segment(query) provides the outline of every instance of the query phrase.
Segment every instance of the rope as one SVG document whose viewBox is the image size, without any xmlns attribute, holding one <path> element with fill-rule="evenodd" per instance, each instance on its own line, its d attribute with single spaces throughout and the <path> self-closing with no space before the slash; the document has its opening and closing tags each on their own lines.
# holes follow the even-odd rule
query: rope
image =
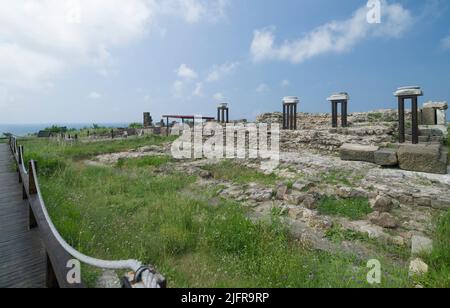
<svg viewBox="0 0 450 308">
<path fill-rule="evenodd" d="M 60 245 L 72 256 L 76 259 L 83 263 L 96 267 L 106 269 L 116 270 L 123 269 L 131 269 L 134 273 L 142 267 L 142 263 L 136 260 L 109 261 L 102 260 L 90 257 L 83 254 L 78 251 L 69 245 L 62 237 L 57 230 L 52 221 L 45 206 L 44 200 L 42 198 L 40 189 L 38 181 L 35 181 L 37 192 L 37 194 L 42 206 L 41 208 L 45 218 L 49 226 L 51 231 Z M 37 176 L 34 167 L 34 161 L 33 163 L 33 175 L 37 180 Z"/>
</svg>

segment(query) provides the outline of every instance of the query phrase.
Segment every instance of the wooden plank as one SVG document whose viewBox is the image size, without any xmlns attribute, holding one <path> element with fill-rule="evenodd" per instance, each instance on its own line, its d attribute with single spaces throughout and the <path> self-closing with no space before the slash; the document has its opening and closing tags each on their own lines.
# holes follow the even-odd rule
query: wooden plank
<svg viewBox="0 0 450 308">
<path fill-rule="evenodd" d="M 22 187 L 18 182 L 18 174 L 12 170 L 13 162 L 13 157 L 8 146 L 4 144 L 0 146 L 0 288 L 44 288 L 46 285 L 46 256 L 44 246 L 40 237 L 39 229 L 29 230 L 28 226 L 29 220 L 29 205 L 22 198 Z"/>
</svg>

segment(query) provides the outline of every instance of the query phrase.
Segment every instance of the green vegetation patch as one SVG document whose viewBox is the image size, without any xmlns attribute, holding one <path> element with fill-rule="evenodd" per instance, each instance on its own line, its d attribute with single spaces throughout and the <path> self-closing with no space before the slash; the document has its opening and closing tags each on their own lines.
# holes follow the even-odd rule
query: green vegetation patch
<svg viewBox="0 0 450 308">
<path fill-rule="evenodd" d="M 58 158 L 63 159 L 80 160 L 93 158 L 98 155 L 113 153 L 130 150 L 149 145 L 160 145 L 166 142 L 173 141 L 173 137 L 164 137 L 152 135 L 141 138 L 114 140 L 91 142 L 59 142 L 52 140 L 44 140 L 35 138 L 22 141 L 19 142 L 25 146 L 25 159 L 45 160 Z"/>
<path fill-rule="evenodd" d="M 446 288 L 450 288 L 450 209 L 447 213 L 436 219 L 436 224 L 437 226 L 434 235 L 433 250 L 431 254 L 425 257 L 425 262 L 430 266 L 430 272 L 420 281 L 425 287 Z"/>
<path fill-rule="evenodd" d="M 322 199 L 318 206 L 318 210 L 320 214 L 325 215 L 339 216 L 346 217 L 352 220 L 357 220 L 362 219 L 373 211 L 370 206 L 369 200 L 366 198 L 337 199 L 335 198 L 327 197 L 327 198 Z"/>
<path fill-rule="evenodd" d="M 39 174 L 42 191 L 50 214 L 56 226 L 64 238 L 77 249 L 90 256 L 107 260 L 137 259 L 146 264 L 154 264 L 167 279 L 169 287 L 241 287 L 245 288 L 296 287 L 372 287 L 367 282 L 367 260 L 360 260 L 350 255 L 314 251 L 301 247 L 288 233 L 279 219 L 278 213 L 268 222 L 255 223 L 248 218 L 247 209 L 238 203 L 218 198 L 216 188 L 205 189 L 196 185 L 197 177 L 173 172 L 158 174 L 144 167 L 167 163 L 168 158 L 146 158 L 122 161 L 121 166 L 99 167 L 84 165 L 77 160 L 101 154 L 127 150 L 146 145 L 162 143 L 168 139 L 130 140 L 87 143 L 59 144 L 55 142 L 30 140 L 25 143 L 25 150 L 29 158 L 39 157 Z M 230 161 L 207 167 L 218 177 L 246 183 L 255 182 L 270 184 L 279 180 L 273 175 L 264 175 L 256 170 L 242 167 Z M 412 287 L 406 267 L 399 267 L 382 258 L 383 276 L 381 287 Z M 338 206 L 338 213 L 349 212 L 354 215 L 361 210 L 357 205 L 368 205 L 367 200 L 354 200 L 348 208 L 356 208 L 350 211 L 338 201 L 328 200 L 328 207 Z M 93 287 L 100 271 L 83 265 L 83 280 Z M 359 237 L 351 234 L 335 235 L 336 239 Z M 209 202 L 213 198 L 220 200 L 213 207 Z M 322 208 L 327 209 L 327 204 L 323 201 Z"/>
<path fill-rule="evenodd" d="M 318 177 L 320 178 L 320 182 L 328 184 L 333 185 L 343 184 L 347 186 L 354 186 L 357 182 L 361 181 L 364 177 L 361 175 L 354 174 L 353 171 L 346 170 L 342 170 L 332 169 L 330 170 L 319 174 Z"/>
<path fill-rule="evenodd" d="M 343 242 L 344 241 L 368 241 L 370 237 L 366 234 L 359 232 L 342 228 L 342 226 L 338 224 L 334 224 L 333 227 L 326 231 L 326 237 L 332 241 L 339 244 Z"/>
<path fill-rule="evenodd" d="M 265 174 L 255 169 L 250 168 L 236 163 L 230 160 L 224 160 L 216 164 L 208 165 L 203 167 L 204 170 L 210 171 L 215 179 L 230 181 L 241 184 L 247 184 L 253 182 L 262 184 L 267 185 L 273 185 L 280 179 L 274 174 Z"/>
<path fill-rule="evenodd" d="M 133 168 L 154 167 L 159 167 L 164 165 L 173 161 L 172 157 L 168 156 L 146 156 L 138 158 L 119 159 L 117 166 L 120 168 Z"/>
</svg>

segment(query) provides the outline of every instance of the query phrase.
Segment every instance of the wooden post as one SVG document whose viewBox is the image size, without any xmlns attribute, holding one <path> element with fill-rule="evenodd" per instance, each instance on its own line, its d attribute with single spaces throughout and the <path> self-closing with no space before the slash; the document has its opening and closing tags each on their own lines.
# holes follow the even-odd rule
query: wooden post
<svg viewBox="0 0 450 308">
<path fill-rule="evenodd" d="M 166 136 L 169 136 L 169 117 L 167 117 L 166 120 Z"/>
<path fill-rule="evenodd" d="M 295 104 L 294 107 L 294 130 L 297 130 L 297 104 Z"/>
<path fill-rule="evenodd" d="M 405 110 L 404 99 L 403 97 L 399 97 L 398 100 L 398 106 L 399 112 L 398 110 L 399 122 L 399 143 L 405 143 Z"/>
<path fill-rule="evenodd" d="M 22 179 L 20 171 L 20 166 L 21 166 L 23 162 L 22 161 L 22 156 L 23 146 L 19 146 L 18 157 L 18 161 L 17 165 L 18 169 L 18 173 L 19 183 L 22 183 Z"/>
<path fill-rule="evenodd" d="M 37 174 L 37 162 L 36 162 L 32 160 L 29 163 L 28 173 L 29 177 L 29 191 L 30 195 L 34 195 L 37 194 L 36 179 L 35 179 L 33 170 L 35 170 Z"/>
<path fill-rule="evenodd" d="M 337 103 L 336 101 L 332 101 L 332 126 L 333 128 L 337 128 L 338 124 L 337 126 L 337 117 L 338 119 L 337 114 Z"/>
<path fill-rule="evenodd" d="M 418 144 L 419 142 L 419 135 L 418 116 L 418 100 L 417 96 L 413 96 L 415 97 L 412 97 L 412 143 L 414 144 Z"/>
<path fill-rule="evenodd" d="M 46 260 L 46 287 L 50 289 L 54 289 L 59 288 L 59 286 L 53 267 L 50 259 L 47 253 Z"/>
<path fill-rule="evenodd" d="M 348 122 L 347 120 L 348 116 L 348 112 L 347 101 L 342 101 L 342 107 L 341 105 L 342 112 L 341 110 L 342 116 L 341 114 L 342 120 L 342 127 L 346 127 L 348 126 Z"/>
<path fill-rule="evenodd" d="M 29 163 L 28 173 L 29 181 L 29 192 L 30 196 L 38 194 L 37 193 L 36 181 L 33 170 L 35 171 L 37 176 L 37 162 L 36 162 L 32 160 Z M 37 222 L 30 203 L 29 208 L 29 228 L 30 230 L 38 227 Z"/>
</svg>

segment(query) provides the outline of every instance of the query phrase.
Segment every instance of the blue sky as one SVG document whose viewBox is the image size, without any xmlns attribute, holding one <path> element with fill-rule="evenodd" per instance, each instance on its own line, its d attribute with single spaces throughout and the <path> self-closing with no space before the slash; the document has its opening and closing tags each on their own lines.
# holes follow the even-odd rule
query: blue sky
<svg viewBox="0 0 450 308">
<path fill-rule="evenodd" d="M 143 111 L 150 111 L 157 121 L 162 114 L 193 114 L 214 115 L 218 101 L 225 100 L 230 103 L 232 118 L 254 118 L 258 113 L 280 111 L 282 96 L 295 95 L 301 98 L 300 110 L 307 112 L 330 112 L 326 97 L 334 91 L 347 91 L 351 94 L 350 111 L 365 111 L 383 108 L 395 108 L 396 102 L 392 94 L 397 86 L 420 85 L 426 91 L 422 100 L 450 100 L 450 2 L 434 0 L 422 1 L 410 0 L 381 2 L 381 24 L 369 24 L 365 18 L 368 11 L 366 0 L 333 1 L 329 0 L 127 0 L 47 0 L 32 4 L 27 0 L 8 1 L 0 10 L 0 123 L 89 123 L 141 121 Z"/>
</svg>

